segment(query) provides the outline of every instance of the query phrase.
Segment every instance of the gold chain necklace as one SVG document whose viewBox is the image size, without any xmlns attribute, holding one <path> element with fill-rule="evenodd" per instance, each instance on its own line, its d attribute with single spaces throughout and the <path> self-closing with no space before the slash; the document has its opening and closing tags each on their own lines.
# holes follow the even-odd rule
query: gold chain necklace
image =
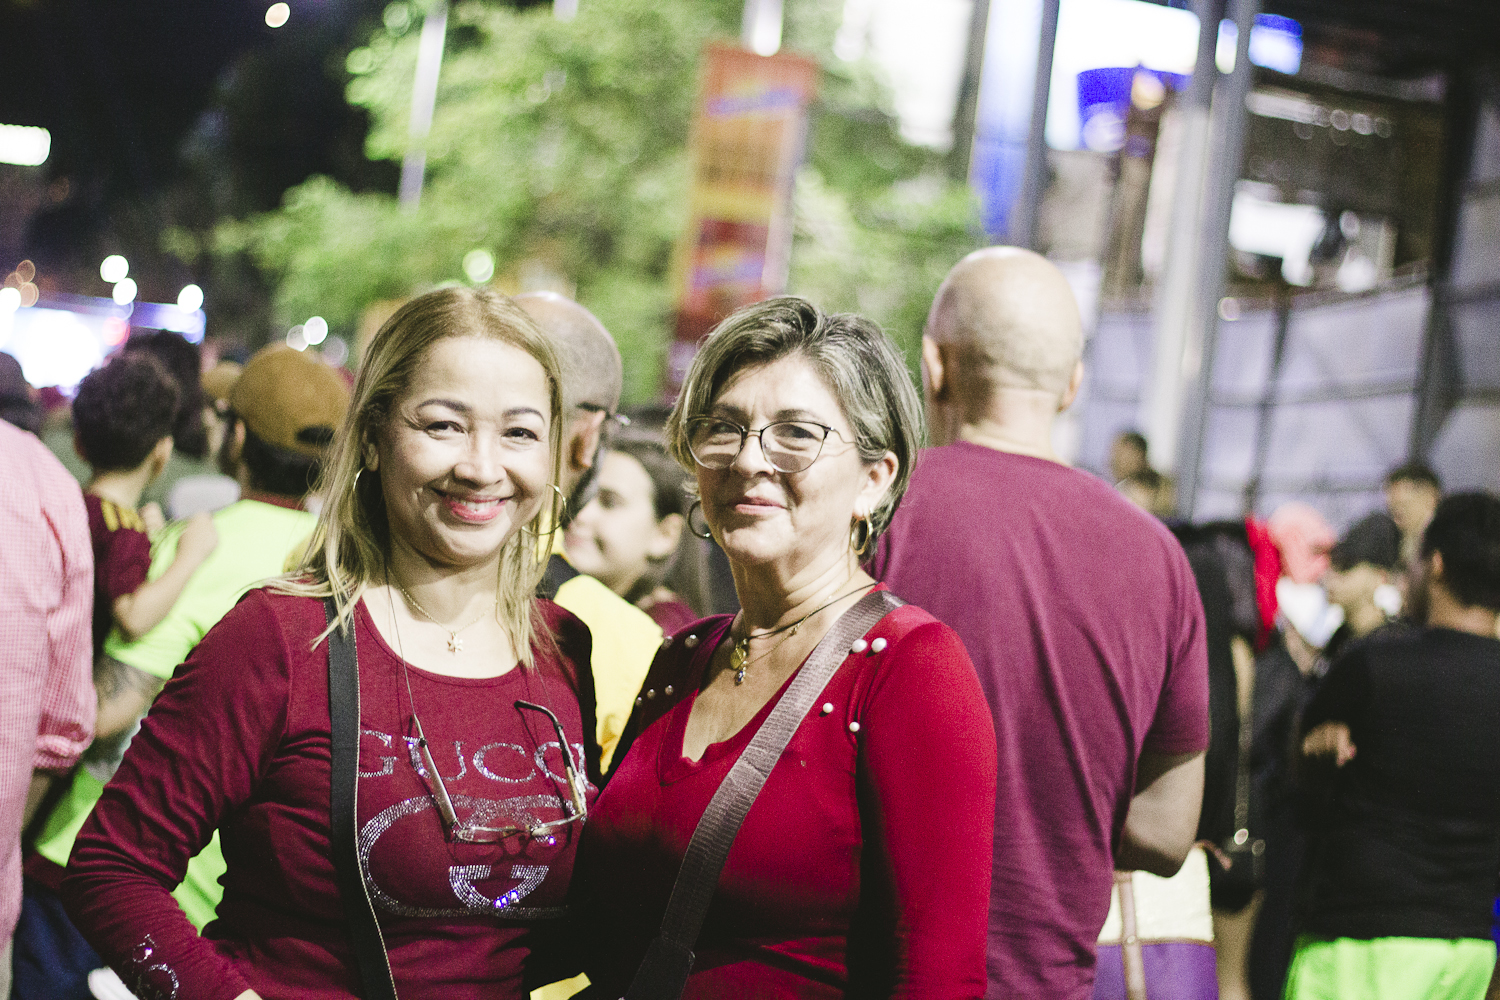
<svg viewBox="0 0 1500 1000">
<path fill-rule="evenodd" d="M 735 642 L 730 655 L 730 667 L 735 673 L 734 683 L 738 686 L 744 683 L 747 666 L 764 659 L 797 633 L 801 625 L 813 616 L 864 588 L 862 585 L 854 590 L 843 593 L 791 623 L 765 632 L 747 635 Z M 789 633 L 769 649 L 752 660 L 749 656 L 749 644 L 754 639 L 767 638 L 784 632 Z"/>
<path fill-rule="evenodd" d="M 404 587 L 397 582 L 396 586 L 410 606 L 428 620 L 448 634 L 448 646 L 450 653 L 456 654 L 461 652 L 463 648 L 463 641 L 459 637 L 459 633 L 477 624 L 490 614 L 493 608 L 483 613 L 479 617 L 455 630 L 451 629 L 428 613 Z"/>
</svg>

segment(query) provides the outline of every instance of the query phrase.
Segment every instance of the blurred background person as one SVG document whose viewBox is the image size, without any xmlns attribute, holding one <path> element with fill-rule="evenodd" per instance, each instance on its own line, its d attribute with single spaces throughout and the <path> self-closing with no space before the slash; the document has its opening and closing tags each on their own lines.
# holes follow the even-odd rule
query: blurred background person
<svg viewBox="0 0 1500 1000">
<path fill-rule="evenodd" d="M 561 398 L 558 367 L 548 340 L 512 301 L 493 293 L 455 287 L 418 297 L 399 310 L 373 339 L 331 461 L 327 504 L 297 573 L 249 594 L 213 628 L 163 693 L 77 841 L 64 887 L 72 916 L 137 994 L 193 997 L 369 996 L 375 974 L 406 996 L 521 998 L 536 926 L 560 913 L 591 788 L 580 772 L 597 778 L 586 633 L 576 619 L 533 596 L 546 559 L 537 542 L 558 519 Z M 330 631 L 352 645 L 355 692 L 345 721 L 366 755 L 347 774 L 359 838 L 333 835 L 330 818 L 330 741 Z M 225 899 L 209 936 L 199 936 L 169 894 L 192 856 L 221 827 L 226 850 Z M 358 920 L 377 920 L 372 936 L 388 954 L 375 970 L 349 946 Z M 255 358 L 236 385 L 235 409 L 258 374 Z M 277 430 L 312 438 L 287 417 Z M 357 886 L 365 900 L 342 896 L 340 884 Z"/>
<path fill-rule="evenodd" d="M 1325 790 L 1303 876 L 1298 938 L 1286 989 L 1287 1000 L 1332 997 L 1348 1000 L 1400 1000 L 1436 997 L 1476 1000 L 1484 996 L 1497 960 L 1490 922 L 1500 855 L 1500 642 L 1495 638 L 1500 599 L 1500 500 L 1486 493 L 1452 494 L 1440 502 L 1424 534 L 1413 592 L 1413 616 L 1425 627 L 1419 632 L 1374 637 L 1352 647 L 1334 664 L 1303 718 L 1303 752 L 1319 763 Z"/>
<path fill-rule="evenodd" d="M 239 484 L 222 470 L 219 459 L 228 426 L 231 392 L 243 369 L 240 364 L 230 361 L 220 361 L 202 375 L 201 382 L 204 397 L 203 418 L 207 434 L 208 448 L 207 459 L 217 470 L 184 475 L 173 484 L 166 497 L 165 511 L 170 520 L 181 520 L 197 513 L 217 511 L 239 499 Z"/>
<path fill-rule="evenodd" d="M 1056 266 L 1030 251 L 992 247 L 970 255 L 950 270 L 932 304 L 922 343 L 924 383 L 934 443 L 918 460 L 908 497 L 869 559 L 872 574 L 955 629 L 962 637 L 985 690 L 1000 747 L 988 947 L 989 996 L 1088 997 L 1094 982 L 1098 933 L 1109 911 L 1115 868 L 1174 876 L 1192 851 L 1200 813 L 1209 732 L 1207 655 L 1202 601 L 1183 549 L 1165 528 L 1095 476 L 1067 467 L 1052 448 L 1053 423 L 1075 397 L 1083 376 L 1081 320 L 1072 290 Z M 1183 976 L 1213 984 L 1212 955 L 1197 948 L 1182 954 Z"/>
<path fill-rule="evenodd" d="M 94 651 L 97 658 L 111 629 L 118 626 L 125 640 L 137 640 L 163 620 L 196 570 L 217 544 L 217 535 L 207 514 L 200 515 L 184 528 L 174 560 L 162 575 L 147 582 L 151 560 L 150 539 L 137 509 L 142 492 L 162 471 L 171 457 L 180 396 L 177 381 L 149 353 L 125 353 L 90 374 L 80 384 L 72 406 L 75 447 L 93 472 L 85 494 L 95 565 Z M 101 729 L 116 731 L 111 720 L 102 720 Z"/>
<path fill-rule="evenodd" d="M 1131 429 L 1119 432 L 1111 444 L 1109 464 L 1111 476 L 1114 483 L 1119 484 L 1142 472 L 1151 468 L 1148 458 L 1148 443 L 1143 434 L 1136 430 Z"/>
<path fill-rule="evenodd" d="M 22 926 L 32 929 L 17 953 L 17 999 L 87 997 L 87 974 L 104 963 L 72 925 L 57 896 L 75 838 L 121 758 L 131 734 L 165 682 L 209 631 L 250 588 L 291 568 L 300 559 L 316 525 L 316 517 L 303 507 L 334 431 L 348 407 L 348 388 L 342 377 L 319 359 L 275 344 L 253 355 L 232 391 L 222 462 L 244 490 L 244 498 L 211 515 L 218 544 L 193 574 L 193 581 L 159 624 L 134 641 L 116 631 L 107 638 L 95 670 L 101 718 L 114 721 L 90 749 L 85 766 L 72 775 L 58 802 L 43 819 L 33 854 L 26 861 L 27 894 Z M 189 920 L 200 929 L 213 919 L 222 891 L 223 858 L 217 839 L 192 861 L 175 895 Z M 178 522 L 154 538 L 148 580 L 161 579 L 176 562 L 189 522 Z"/>
<path fill-rule="evenodd" d="M 1329 552 L 1329 567 L 1322 580 L 1329 602 L 1342 612 L 1342 623 L 1323 649 L 1323 656 L 1332 663 L 1351 642 L 1365 637 L 1396 620 L 1402 609 L 1402 594 L 1395 584 L 1401 575 L 1403 537 L 1395 521 L 1383 512 L 1375 512 L 1359 520 L 1342 535 Z"/>
<path fill-rule="evenodd" d="M 1442 495 L 1442 484 L 1436 473 L 1424 463 L 1413 462 L 1398 467 L 1387 474 L 1384 485 L 1388 511 L 1401 533 L 1403 565 L 1415 566 L 1419 552 L 1423 532 L 1434 513 Z"/>
<path fill-rule="evenodd" d="M 664 584 L 681 554 L 691 543 L 686 528 L 688 476 L 681 466 L 654 442 L 624 439 L 613 442 L 603 457 L 595 495 L 570 521 L 566 535 L 567 556 L 575 568 L 596 578 L 646 612 L 670 636 L 702 616 L 684 598 Z"/>
<path fill-rule="evenodd" d="M 623 384 L 623 368 L 618 348 L 608 330 L 587 308 L 557 293 L 539 292 L 520 295 L 515 300 L 550 338 L 558 355 L 563 381 L 563 464 L 558 478 L 566 498 L 560 530 L 552 535 L 552 551 L 540 592 L 582 620 L 593 635 L 592 664 L 595 685 L 597 737 L 607 769 L 651 662 L 662 641 L 662 629 L 650 616 L 595 577 L 581 572 L 568 560 L 563 531 L 594 496 L 607 450 L 607 426 L 615 416 Z"/>
<path fill-rule="evenodd" d="M 35 391 L 26 380 L 19 363 L 11 354 L 0 352 L 0 419 L 35 435 L 41 435 L 43 423 L 43 413 L 35 397 Z"/>
<path fill-rule="evenodd" d="M 67 773 L 91 740 L 96 711 L 91 669 L 92 562 L 87 515 L 78 485 L 35 436 L 0 419 L 0 583 L 0 996 L 11 995 L 13 937 L 22 900 L 21 833 L 55 776 Z"/>
<path fill-rule="evenodd" d="M 674 456 L 694 468 L 703 515 L 734 569 L 742 612 L 708 619 L 664 646 L 642 691 L 617 765 L 586 831 L 579 871 L 592 911 L 588 973 L 602 996 L 621 996 L 656 936 L 690 839 L 708 803 L 805 660 L 845 611 L 879 586 L 858 565 L 901 500 L 921 436 L 920 407 L 899 354 L 878 327 L 854 315 L 825 315 L 803 299 L 781 298 L 742 308 L 714 330 L 695 359 L 667 432 Z M 913 605 L 891 609 L 850 648 L 804 718 L 740 827 L 702 931 L 684 997 L 966 997 L 982 995 L 994 770 L 993 730 L 972 668 L 955 633 Z M 952 802 L 935 837 L 931 806 Z"/>
</svg>

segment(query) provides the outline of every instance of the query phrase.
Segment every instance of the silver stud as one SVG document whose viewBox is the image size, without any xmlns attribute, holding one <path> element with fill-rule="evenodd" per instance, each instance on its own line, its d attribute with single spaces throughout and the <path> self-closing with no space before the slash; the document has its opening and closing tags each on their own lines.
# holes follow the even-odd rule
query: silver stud
<svg viewBox="0 0 1500 1000">
<path fill-rule="evenodd" d="M 859 722 L 853 721 L 848 724 L 848 729 L 850 733 L 858 733 L 861 727 Z"/>
<path fill-rule="evenodd" d="M 822 714 L 826 715 L 832 712 L 835 706 L 830 702 L 826 702 L 822 705 L 821 710 Z"/>
<path fill-rule="evenodd" d="M 684 642 L 684 647 L 691 649 L 696 647 L 699 642 L 698 635 L 694 634 L 688 636 Z"/>
<path fill-rule="evenodd" d="M 883 637 L 879 637 L 874 640 L 871 645 L 872 652 L 878 653 L 882 652 L 887 646 L 887 640 Z"/>
<path fill-rule="evenodd" d="M 654 699 L 656 695 L 656 691 L 653 689 L 648 689 L 645 696 L 648 700 L 650 699 Z"/>
<path fill-rule="evenodd" d="M 643 703 L 643 699 L 638 696 L 634 703 L 636 707 L 640 707 Z"/>
<path fill-rule="evenodd" d="M 662 645 L 663 649 L 671 646 L 673 642 L 674 636 L 670 635 L 665 635 Z"/>
<path fill-rule="evenodd" d="M 670 696 L 674 693 L 674 689 L 672 685 L 667 685 L 664 689 L 665 695 Z"/>
<path fill-rule="evenodd" d="M 855 654 L 864 652 L 868 645 L 866 641 L 862 638 L 855 641 L 850 650 Z"/>
</svg>

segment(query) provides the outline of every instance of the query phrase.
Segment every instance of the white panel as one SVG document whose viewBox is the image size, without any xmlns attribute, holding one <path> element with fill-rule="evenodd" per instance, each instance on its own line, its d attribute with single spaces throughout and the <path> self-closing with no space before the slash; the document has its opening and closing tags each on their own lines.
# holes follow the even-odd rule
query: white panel
<svg viewBox="0 0 1500 1000">
<path fill-rule="evenodd" d="M 1379 483 L 1389 469 L 1399 464 L 1405 456 L 1413 405 L 1409 396 L 1281 406 L 1273 416 L 1264 480 L 1326 481 L 1337 484 Z"/>
<path fill-rule="evenodd" d="M 1461 209 L 1457 232 L 1452 281 L 1456 288 L 1464 288 L 1500 282 L 1500 194 L 1486 197 L 1469 197 Z"/>
<path fill-rule="evenodd" d="M 1437 437 L 1431 456 L 1432 464 L 1443 480 L 1446 490 L 1484 489 L 1500 492 L 1500 405 L 1471 403 L 1458 406 L 1448 417 Z"/>
<path fill-rule="evenodd" d="M 1500 299 L 1455 306 L 1451 313 L 1454 334 L 1457 342 L 1464 391 L 1479 389 L 1500 389 Z"/>
<path fill-rule="evenodd" d="M 1294 311 L 1291 320 L 1280 385 L 1283 392 L 1291 396 L 1341 386 L 1353 387 L 1403 382 L 1413 389 L 1419 372 L 1424 330 L 1429 310 L 1429 294 L 1421 287 Z"/>
<path fill-rule="evenodd" d="M 1244 313 L 1237 321 L 1221 321 L 1218 327 L 1213 382 L 1215 399 L 1259 399 L 1263 393 L 1270 368 L 1275 326 L 1275 316 L 1266 310 Z"/>
<path fill-rule="evenodd" d="M 1210 411 L 1205 437 L 1202 467 L 1204 483 L 1217 487 L 1230 482 L 1242 484 L 1248 480 L 1252 468 L 1259 411 L 1253 407 L 1219 407 Z"/>
</svg>

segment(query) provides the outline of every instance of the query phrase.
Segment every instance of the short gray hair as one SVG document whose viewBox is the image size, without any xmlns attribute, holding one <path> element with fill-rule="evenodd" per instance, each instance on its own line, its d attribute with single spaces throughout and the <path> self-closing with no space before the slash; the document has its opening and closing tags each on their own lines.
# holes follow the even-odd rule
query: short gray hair
<svg viewBox="0 0 1500 1000">
<path fill-rule="evenodd" d="M 899 349 L 874 321 L 854 314 L 825 314 L 805 298 L 785 296 L 746 306 L 720 323 L 708 336 L 693 361 L 664 431 L 671 454 L 690 471 L 695 465 L 687 445 L 686 423 L 708 412 L 726 384 L 740 372 L 791 356 L 805 357 L 834 395 L 851 427 L 861 459 L 871 464 L 891 452 L 899 463 L 894 481 L 869 518 L 872 544 L 887 527 L 906 490 L 925 432 L 922 406 Z"/>
</svg>

